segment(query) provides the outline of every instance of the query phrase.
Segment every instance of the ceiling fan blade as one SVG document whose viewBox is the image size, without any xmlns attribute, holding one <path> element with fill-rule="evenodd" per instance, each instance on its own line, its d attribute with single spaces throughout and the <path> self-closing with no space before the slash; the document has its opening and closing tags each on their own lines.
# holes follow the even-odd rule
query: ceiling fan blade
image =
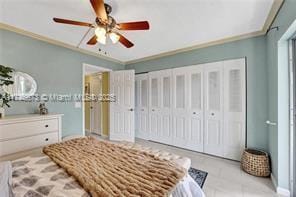
<svg viewBox="0 0 296 197">
<path fill-rule="evenodd" d="M 90 0 L 90 1 L 95 12 L 97 17 L 103 20 L 104 21 L 108 21 L 108 17 L 105 9 L 104 2 L 103 0 Z"/>
<path fill-rule="evenodd" d="M 119 41 L 119 42 L 125 46 L 126 48 L 130 48 L 134 46 L 134 44 L 122 35 L 118 33 L 116 34 L 120 36 Z"/>
<path fill-rule="evenodd" d="M 120 23 L 118 24 L 118 28 L 121 30 L 147 30 L 149 29 L 149 25 L 148 21 L 137 21 L 139 22 L 134 22 Z"/>
<path fill-rule="evenodd" d="M 89 45 L 95 45 L 97 42 L 97 38 L 95 34 L 87 43 Z"/>
<path fill-rule="evenodd" d="M 89 23 L 82 22 L 76 21 L 65 19 L 57 18 L 53 18 L 54 21 L 58 23 L 60 23 L 74 25 L 82 26 L 93 27 L 93 25 Z"/>
</svg>

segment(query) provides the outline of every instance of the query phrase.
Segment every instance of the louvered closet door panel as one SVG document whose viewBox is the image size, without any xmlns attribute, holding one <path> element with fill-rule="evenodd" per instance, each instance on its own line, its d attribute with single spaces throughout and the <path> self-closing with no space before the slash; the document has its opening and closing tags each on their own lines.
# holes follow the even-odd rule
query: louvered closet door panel
<svg viewBox="0 0 296 197">
<path fill-rule="evenodd" d="M 186 147 L 189 140 L 188 127 L 188 114 L 187 110 L 188 104 L 188 85 L 187 70 L 183 68 L 176 68 L 178 69 L 173 69 L 173 118 L 172 122 L 173 128 L 173 145 L 181 147 Z"/>
<path fill-rule="evenodd" d="M 158 142 L 160 138 L 161 134 L 161 122 L 162 120 L 160 110 L 160 105 L 161 99 L 160 95 L 161 93 L 160 84 L 161 86 L 160 79 L 160 71 L 155 71 L 157 72 L 150 72 L 149 75 L 149 120 L 150 136 L 150 140 L 156 141 Z"/>
<path fill-rule="evenodd" d="M 204 92 L 205 96 L 205 115 L 204 136 L 204 152 L 210 154 L 219 156 L 223 156 L 223 62 L 216 62 L 214 63 L 204 64 L 205 90 Z"/>
<path fill-rule="evenodd" d="M 137 97 L 138 103 L 138 110 L 137 114 L 138 116 L 136 120 L 139 121 L 135 124 L 138 124 L 138 137 L 144 139 L 149 139 L 149 115 L 148 117 L 149 112 L 148 108 L 149 104 L 148 100 L 149 100 L 148 90 L 149 88 L 148 74 L 142 74 L 140 75 L 136 75 L 137 79 L 138 91 L 138 99 Z"/>
<path fill-rule="evenodd" d="M 203 67 L 199 65 L 197 66 L 191 66 L 187 68 L 188 86 L 188 95 L 187 93 L 188 101 L 188 142 L 186 146 L 186 148 L 197 151 L 202 152 L 203 152 L 203 131 L 204 133 L 203 124 L 204 119 L 203 104 L 203 71 Z"/>
<path fill-rule="evenodd" d="M 172 71 L 171 69 L 167 69 L 160 72 L 160 106 L 161 124 L 161 128 L 160 132 L 159 141 L 160 142 L 167 144 L 171 144 L 172 142 L 173 137 L 172 124 Z"/>
<path fill-rule="evenodd" d="M 245 132 L 246 124 L 245 126 L 246 102 L 246 95 L 245 72 L 245 59 L 237 59 L 237 60 L 224 61 L 224 143 L 223 141 L 224 147 L 224 157 L 236 160 L 240 160 L 241 155 L 245 147 L 246 131 Z"/>
</svg>

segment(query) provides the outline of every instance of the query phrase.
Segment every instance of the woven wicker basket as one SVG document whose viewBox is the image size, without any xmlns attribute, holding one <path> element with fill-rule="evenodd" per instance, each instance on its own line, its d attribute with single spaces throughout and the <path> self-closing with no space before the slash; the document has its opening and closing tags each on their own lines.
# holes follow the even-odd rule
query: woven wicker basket
<svg viewBox="0 0 296 197">
<path fill-rule="evenodd" d="M 252 175 L 260 177 L 266 177 L 270 176 L 270 168 L 269 157 L 267 153 L 263 151 L 252 149 L 246 149 L 243 154 L 242 157 L 241 162 L 241 166 L 244 171 Z"/>
</svg>

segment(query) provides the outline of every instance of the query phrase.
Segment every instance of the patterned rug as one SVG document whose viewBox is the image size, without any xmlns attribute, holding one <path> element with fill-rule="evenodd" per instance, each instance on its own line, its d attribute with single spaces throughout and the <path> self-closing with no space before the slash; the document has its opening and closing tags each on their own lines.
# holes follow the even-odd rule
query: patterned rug
<svg viewBox="0 0 296 197">
<path fill-rule="evenodd" d="M 205 182 L 206 178 L 208 174 L 208 173 L 194 168 L 190 168 L 188 171 L 191 177 L 195 180 L 197 184 L 200 184 L 198 185 L 202 188 Z"/>
</svg>

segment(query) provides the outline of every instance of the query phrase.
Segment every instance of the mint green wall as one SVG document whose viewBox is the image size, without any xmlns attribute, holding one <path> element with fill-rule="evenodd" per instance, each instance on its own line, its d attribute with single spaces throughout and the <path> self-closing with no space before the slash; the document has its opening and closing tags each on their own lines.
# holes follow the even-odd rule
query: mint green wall
<svg viewBox="0 0 296 197">
<path fill-rule="evenodd" d="M 268 138 L 267 127 L 265 123 L 267 119 L 267 102 L 268 98 L 267 85 L 267 80 L 266 47 L 266 40 L 264 36 L 253 38 L 210 47 L 182 53 L 170 56 L 135 64 L 127 65 L 125 69 L 135 69 L 137 73 L 142 72 L 171 68 L 197 64 L 236 58 L 247 57 L 247 143 L 248 147 L 254 147 L 265 150 L 268 150 Z"/>
<path fill-rule="evenodd" d="M 120 69 L 124 69 L 124 66 L 91 56 L 85 55 L 75 51 L 61 47 L 53 45 L 11 32 L 0 29 L 0 64 L 10 66 L 20 71 L 28 73 L 36 80 L 38 87 L 38 93 L 75 94 L 82 94 L 82 64 L 85 63 L 110 68 L 115 70 Z M 47 106 L 50 112 L 55 113 L 60 113 L 64 114 L 63 119 L 63 136 L 74 134 L 82 134 L 82 108 L 74 108 L 74 103 L 70 103 L 48 103 Z M 17 102 L 12 104 L 12 107 L 7 109 L 7 114 L 19 114 L 32 113 L 38 108 L 38 103 L 31 103 Z"/>
<path fill-rule="evenodd" d="M 279 123 L 277 127 L 269 127 L 269 148 L 272 160 L 272 164 L 273 174 L 275 177 L 279 187 L 289 189 L 289 143 L 288 118 L 284 115 L 288 113 L 288 100 L 287 95 L 288 73 L 287 64 L 277 57 L 285 58 L 285 54 L 278 50 L 278 42 L 296 18 L 296 0 L 286 0 L 272 26 L 279 26 L 279 31 L 272 30 L 267 36 L 267 46 L 268 80 L 268 94 L 269 92 L 268 115 L 269 119 Z M 287 50 L 285 47 L 283 50 Z"/>
</svg>

